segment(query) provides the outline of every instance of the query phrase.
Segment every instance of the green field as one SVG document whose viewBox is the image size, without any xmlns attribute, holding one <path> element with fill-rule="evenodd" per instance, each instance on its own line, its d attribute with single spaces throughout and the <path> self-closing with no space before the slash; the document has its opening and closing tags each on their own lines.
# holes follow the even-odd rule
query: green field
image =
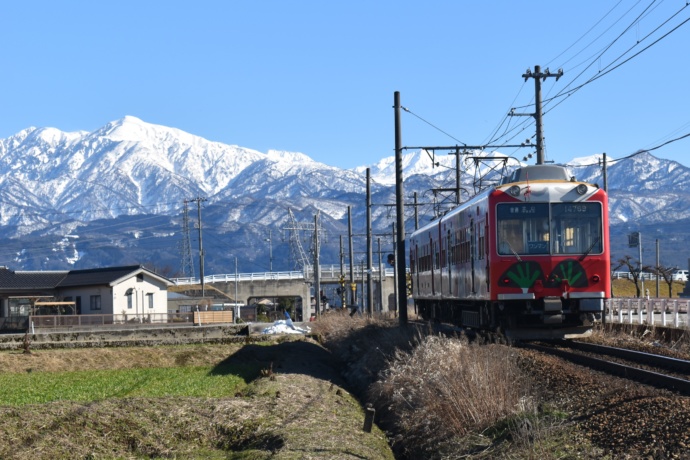
<svg viewBox="0 0 690 460">
<path fill-rule="evenodd" d="M 232 396 L 246 386 L 244 375 L 251 373 L 257 374 L 258 369 L 226 369 L 224 373 L 214 372 L 214 367 L 179 367 L 174 368 L 121 369 L 109 370 L 61 372 L 33 372 L 25 374 L 12 374 L 4 373 L 0 375 L 0 405 L 21 405 L 65 401 L 89 402 L 113 398 L 138 397 L 164 397 L 168 396 L 191 397 L 221 397 Z"/>
</svg>

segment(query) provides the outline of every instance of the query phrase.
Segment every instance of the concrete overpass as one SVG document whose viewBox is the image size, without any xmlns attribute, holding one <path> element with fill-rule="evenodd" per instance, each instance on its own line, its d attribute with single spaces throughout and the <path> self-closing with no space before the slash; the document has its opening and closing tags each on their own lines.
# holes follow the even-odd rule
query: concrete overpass
<svg viewBox="0 0 690 460">
<path fill-rule="evenodd" d="M 249 305 L 254 301 L 264 298 L 290 297 L 300 299 L 303 310 L 303 317 L 306 321 L 314 311 L 311 305 L 314 281 L 313 271 L 304 271 L 225 274 L 204 276 L 204 283 L 218 289 L 237 302 Z M 394 268 L 385 269 L 380 272 L 375 267 L 372 271 L 373 299 L 373 311 L 394 311 L 396 302 Z M 321 289 L 331 305 L 341 307 L 341 299 L 336 290 L 341 286 L 341 274 L 339 266 L 321 266 L 320 281 Z M 366 312 L 367 308 L 366 273 L 362 273 L 361 267 L 355 267 L 354 276 L 355 292 L 358 303 Z M 349 266 L 344 274 L 346 294 L 346 304 L 350 303 L 352 288 L 350 284 Z M 178 285 L 200 285 L 199 278 L 177 278 L 171 280 Z"/>
</svg>

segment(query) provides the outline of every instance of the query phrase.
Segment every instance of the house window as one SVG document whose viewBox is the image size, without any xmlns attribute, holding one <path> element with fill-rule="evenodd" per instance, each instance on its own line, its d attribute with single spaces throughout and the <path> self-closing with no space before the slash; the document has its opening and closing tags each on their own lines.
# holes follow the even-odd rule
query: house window
<svg viewBox="0 0 690 460">
<path fill-rule="evenodd" d="M 147 295 L 146 293 L 148 307 L 151 309 L 155 308 L 154 307 L 154 298 L 153 293 L 148 293 Z"/>
<path fill-rule="evenodd" d="M 125 294 L 125 295 L 127 299 L 127 309 L 132 309 L 133 307 L 133 289 L 128 289 Z"/>
<path fill-rule="evenodd" d="M 93 310 L 101 310 L 101 296 L 99 295 L 91 295 L 90 298 L 90 309 Z"/>
</svg>

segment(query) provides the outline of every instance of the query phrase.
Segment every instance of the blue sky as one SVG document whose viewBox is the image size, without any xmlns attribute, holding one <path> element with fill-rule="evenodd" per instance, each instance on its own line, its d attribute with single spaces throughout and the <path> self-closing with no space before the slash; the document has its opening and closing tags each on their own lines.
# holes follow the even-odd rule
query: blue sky
<svg viewBox="0 0 690 460">
<path fill-rule="evenodd" d="M 264 151 L 271 149 L 301 152 L 326 164 L 346 168 L 372 164 L 394 153 L 393 94 L 400 90 L 402 105 L 412 110 L 401 117 L 404 146 L 483 145 L 498 135 L 497 143 L 520 143 L 536 133 L 530 117 L 505 117 L 513 106 L 519 114 L 534 112 L 534 81 L 521 78 L 528 68 L 564 69 L 563 78 L 543 81 L 546 159 L 560 162 L 604 152 L 616 159 L 690 133 L 690 21 L 610 73 L 605 73 L 690 18 L 685 0 L 585 0 L 573 2 L 547 0 L 445 1 L 325 1 L 239 1 L 37 1 L 25 0 L 0 3 L 2 56 L 0 103 L 0 139 L 31 126 L 57 128 L 64 131 L 93 130 L 129 114 L 151 123 L 174 127 L 211 140 Z M 690 136 L 651 153 L 690 166 Z M 500 152 L 521 158 L 532 150 L 500 148 Z M 564 97 L 548 99 L 581 85 L 597 74 L 601 77 Z"/>
</svg>

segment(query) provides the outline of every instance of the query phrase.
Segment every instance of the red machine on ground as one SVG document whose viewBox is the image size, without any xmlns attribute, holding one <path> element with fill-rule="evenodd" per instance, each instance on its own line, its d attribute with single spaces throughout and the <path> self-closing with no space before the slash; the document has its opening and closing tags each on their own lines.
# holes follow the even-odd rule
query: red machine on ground
<svg viewBox="0 0 690 460">
<path fill-rule="evenodd" d="M 415 232 L 408 238 L 413 297 L 421 317 L 470 327 L 499 330 L 512 339 L 546 338 L 569 338 L 587 334 L 604 309 L 604 301 L 610 293 L 610 257 L 607 195 L 598 186 L 575 181 L 561 165 L 534 165 L 517 169 L 499 185 L 486 190 Z"/>
</svg>

